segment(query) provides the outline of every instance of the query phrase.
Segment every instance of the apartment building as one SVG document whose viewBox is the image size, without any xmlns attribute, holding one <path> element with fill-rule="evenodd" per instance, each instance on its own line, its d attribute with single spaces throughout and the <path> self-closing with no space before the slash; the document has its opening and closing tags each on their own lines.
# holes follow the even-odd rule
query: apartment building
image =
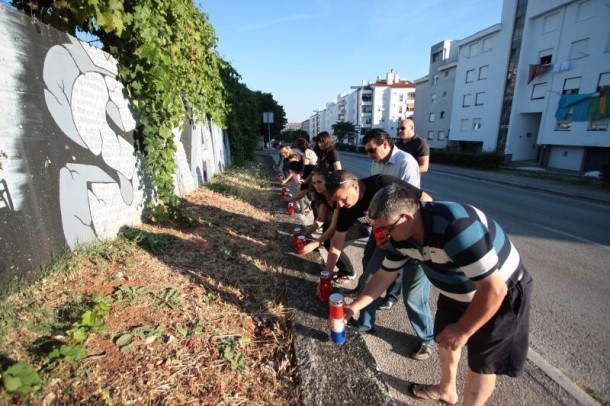
<svg viewBox="0 0 610 406">
<path fill-rule="evenodd" d="M 431 47 L 430 57 L 429 74 L 422 78 L 415 80 L 416 88 L 416 94 L 415 105 L 418 106 L 413 115 L 416 131 L 419 136 L 427 140 L 432 149 L 445 149 L 447 145 L 451 122 L 454 90 L 456 77 L 457 57 L 456 41 L 445 40 Z"/>
<path fill-rule="evenodd" d="M 407 80 L 401 80 L 399 74 L 391 71 L 386 74 L 386 79 L 377 78 L 374 83 L 363 83 L 358 86 L 352 86 L 351 91 L 345 94 L 340 94 L 335 101 L 327 103 L 324 108 L 314 111 L 314 115 L 309 118 L 310 123 L 315 121 L 321 123 L 316 130 L 332 132 L 332 125 L 337 122 L 344 121 L 353 123 L 359 138 L 355 140 L 359 145 L 362 135 L 372 128 L 382 128 L 394 137 L 397 132 L 397 124 L 405 118 L 412 116 L 415 106 L 416 84 Z M 318 134 L 311 132 L 311 136 Z"/>
<path fill-rule="evenodd" d="M 524 40 L 522 46 L 507 136 L 505 151 L 514 160 L 536 160 L 549 167 L 580 171 L 599 170 L 602 164 L 610 162 L 610 142 L 609 131 L 610 105 L 607 101 L 610 83 L 610 4 L 605 0 L 578 0 L 570 1 L 548 0 L 543 2 L 530 1 L 527 6 L 526 21 L 523 32 Z"/>
</svg>

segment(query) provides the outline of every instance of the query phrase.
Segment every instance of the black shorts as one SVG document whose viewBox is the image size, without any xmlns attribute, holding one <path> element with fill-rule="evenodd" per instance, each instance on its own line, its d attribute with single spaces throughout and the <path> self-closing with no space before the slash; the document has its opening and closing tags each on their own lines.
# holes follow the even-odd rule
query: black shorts
<svg viewBox="0 0 610 406">
<path fill-rule="evenodd" d="M 469 339 L 467 343 L 469 368 L 475 373 L 505 375 L 516 377 L 522 374 L 528 351 L 529 321 L 530 306 L 533 283 L 531 276 L 524 270 L 523 278 L 510 288 L 497 313 L 473 335 Z M 434 326 L 435 335 L 440 333 L 445 326 L 457 322 L 470 303 L 456 301 L 441 294 L 438 299 L 437 312 L 435 317 Z"/>
</svg>

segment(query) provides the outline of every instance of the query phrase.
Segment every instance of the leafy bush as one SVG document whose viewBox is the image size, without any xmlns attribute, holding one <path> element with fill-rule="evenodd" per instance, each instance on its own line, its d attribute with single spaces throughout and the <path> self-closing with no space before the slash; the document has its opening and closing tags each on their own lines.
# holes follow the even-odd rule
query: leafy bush
<svg viewBox="0 0 610 406">
<path fill-rule="evenodd" d="M 470 153 L 447 151 L 431 151 L 430 162 L 466 167 L 481 169 L 496 169 L 505 162 L 504 154 L 496 152 Z"/>
<path fill-rule="evenodd" d="M 601 170 L 602 176 L 604 183 L 609 184 L 610 186 L 610 162 L 603 165 L 602 164 Z"/>
</svg>

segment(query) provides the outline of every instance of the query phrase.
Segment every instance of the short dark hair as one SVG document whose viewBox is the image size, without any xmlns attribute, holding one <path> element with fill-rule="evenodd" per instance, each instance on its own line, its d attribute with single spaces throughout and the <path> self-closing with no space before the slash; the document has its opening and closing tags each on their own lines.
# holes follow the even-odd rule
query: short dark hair
<svg viewBox="0 0 610 406">
<path fill-rule="evenodd" d="M 377 129 L 372 129 L 368 131 L 361 141 L 362 145 L 366 145 L 369 141 L 375 141 L 376 144 L 380 145 L 387 141 L 389 146 L 393 146 L 393 142 L 391 138 L 387 132 L 382 129 L 375 128 Z"/>
<path fill-rule="evenodd" d="M 326 179 L 326 189 L 328 193 L 332 196 L 336 193 L 336 191 L 349 181 L 358 181 L 357 176 L 351 172 L 346 170 L 337 170 L 330 173 Z"/>
</svg>

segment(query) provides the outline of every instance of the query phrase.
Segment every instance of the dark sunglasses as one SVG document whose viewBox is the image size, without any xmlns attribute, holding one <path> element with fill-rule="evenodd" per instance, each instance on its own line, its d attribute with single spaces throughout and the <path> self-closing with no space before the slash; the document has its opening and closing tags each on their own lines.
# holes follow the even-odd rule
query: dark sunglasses
<svg viewBox="0 0 610 406">
<path fill-rule="evenodd" d="M 365 150 L 368 154 L 372 154 L 376 152 L 376 151 L 379 146 L 375 146 L 377 147 L 367 149 Z"/>
<path fill-rule="evenodd" d="M 403 131 L 407 129 L 406 127 L 402 126 L 398 128 L 399 131 Z"/>
</svg>

